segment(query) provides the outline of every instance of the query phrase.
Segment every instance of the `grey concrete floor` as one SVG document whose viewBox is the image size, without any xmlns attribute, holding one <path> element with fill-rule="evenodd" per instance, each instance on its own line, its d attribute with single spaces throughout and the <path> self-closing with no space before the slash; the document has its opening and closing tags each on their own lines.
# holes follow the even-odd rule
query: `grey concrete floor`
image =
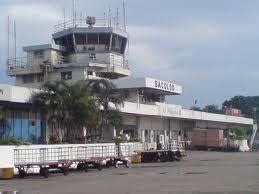
<svg viewBox="0 0 259 194">
<path fill-rule="evenodd" d="M 83 193 L 96 194 L 150 194 L 189 193 L 240 193 L 244 194 L 255 193 L 259 193 L 259 152 L 235 153 L 209 152 L 202 152 L 195 151 L 188 152 L 188 156 L 182 162 L 158 163 L 138 164 L 132 165 L 129 169 L 122 167 L 118 169 L 105 169 L 99 172 L 95 170 L 91 170 L 87 173 L 81 172 L 71 172 L 67 177 L 60 174 L 53 174 L 47 179 L 38 176 L 28 177 L 24 179 L 0 180 L 0 190 L 15 190 L 25 194 L 39 193 L 50 194 L 64 194 L 68 193 L 75 194 Z"/>
</svg>

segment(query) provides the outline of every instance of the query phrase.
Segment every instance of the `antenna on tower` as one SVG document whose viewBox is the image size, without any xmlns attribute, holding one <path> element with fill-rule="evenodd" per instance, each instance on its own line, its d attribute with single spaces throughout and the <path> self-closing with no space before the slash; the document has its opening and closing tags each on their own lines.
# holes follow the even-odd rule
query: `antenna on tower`
<svg viewBox="0 0 259 194">
<path fill-rule="evenodd" d="M 116 25 L 119 26 L 119 9 L 117 7 L 116 16 Z"/>
<path fill-rule="evenodd" d="M 72 14 L 73 26 L 75 26 L 76 12 L 76 0 L 72 0 Z"/>
<path fill-rule="evenodd" d="M 9 65 L 8 62 L 9 64 L 10 52 L 9 54 L 10 50 L 10 19 L 8 15 L 7 22 L 7 65 Z"/>
<path fill-rule="evenodd" d="M 16 38 L 16 22 L 14 19 L 14 57 L 16 60 L 16 51 L 17 47 Z"/>
<path fill-rule="evenodd" d="M 112 23 L 111 18 L 111 9 L 109 4 L 109 24 L 111 28 L 111 21 Z"/>
<path fill-rule="evenodd" d="M 123 1 L 123 23 L 124 29 L 126 32 L 126 14 L 125 5 L 125 1 Z"/>
<path fill-rule="evenodd" d="M 106 26 L 106 13 L 104 11 L 104 26 Z"/>
<path fill-rule="evenodd" d="M 64 29 L 66 28 L 65 24 L 66 20 L 66 15 L 65 8 L 63 8 L 63 17 Z"/>
</svg>

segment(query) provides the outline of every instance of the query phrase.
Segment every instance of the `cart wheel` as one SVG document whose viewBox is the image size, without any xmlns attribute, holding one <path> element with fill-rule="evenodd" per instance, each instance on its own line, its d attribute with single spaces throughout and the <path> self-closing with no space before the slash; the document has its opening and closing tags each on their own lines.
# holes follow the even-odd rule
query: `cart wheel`
<svg viewBox="0 0 259 194">
<path fill-rule="evenodd" d="M 40 176 L 43 176 L 43 168 L 40 168 L 39 173 Z"/>
<path fill-rule="evenodd" d="M 65 176 L 69 174 L 69 168 L 68 167 L 64 167 L 63 169 L 63 173 Z"/>
<path fill-rule="evenodd" d="M 111 164 L 111 161 L 107 161 L 106 163 L 106 167 L 109 168 L 110 168 Z"/>
<path fill-rule="evenodd" d="M 114 166 L 116 169 L 117 167 L 118 169 L 119 165 L 118 161 L 115 161 Z"/>
<path fill-rule="evenodd" d="M 126 168 L 129 168 L 129 161 L 125 161 L 125 163 L 124 163 Z"/>
<path fill-rule="evenodd" d="M 89 168 L 88 164 L 84 164 L 84 171 L 87 172 L 88 172 Z"/>
<path fill-rule="evenodd" d="M 40 171 L 40 175 L 44 177 L 44 178 L 48 178 L 49 176 L 49 169 L 47 168 L 41 168 Z"/>
<path fill-rule="evenodd" d="M 160 156 L 160 162 L 167 162 L 167 156 L 164 154 Z"/>
<path fill-rule="evenodd" d="M 98 171 L 102 171 L 102 167 L 103 168 L 101 164 L 98 164 L 97 167 Z"/>
<path fill-rule="evenodd" d="M 49 169 L 46 168 L 46 170 L 45 168 L 43 174 L 44 178 L 48 178 L 49 176 Z"/>
<path fill-rule="evenodd" d="M 82 171 L 84 168 L 84 164 L 80 163 L 77 165 L 77 170 Z"/>
<path fill-rule="evenodd" d="M 26 175 L 26 173 L 23 169 L 19 169 L 19 173 L 18 171 L 19 174 L 19 178 L 24 178 Z"/>
</svg>

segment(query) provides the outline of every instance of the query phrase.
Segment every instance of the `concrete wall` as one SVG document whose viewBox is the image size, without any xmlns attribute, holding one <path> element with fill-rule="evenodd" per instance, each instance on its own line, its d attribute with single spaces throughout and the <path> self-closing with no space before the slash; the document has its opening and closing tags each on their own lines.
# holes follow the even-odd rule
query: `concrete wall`
<svg viewBox="0 0 259 194">
<path fill-rule="evenodd" d="M 67 72 L 72 71 L 72 80 L 68 80 L 71 81 L 75 81 L 84 80 L 85 78 L 85 71 L 86 71 L 85 67 L 67 67 L 63 69 L 62 68 L 58 69 L 55 69 L 52 73 L 51 71 L 48 75 L 48 80 L 52 82 L 53 81 L 60 80 L 61 78 L 61 72 Z"/>
<path fill-rule="evenodd" d="M 218 122 L 208 121 L 195 121 L 195 127 L 200 128 L 217 128 L 226 129 L 228 125 L 228 124 Z"/>
<path fill-rule="evenodd" d="M 14 167 L 14 151 L 13 151 L 15 146 L 0 146 L 0 168 L 9 168 Z"/>
<path fill-rule="evenodd" d="M 136 115 L 128 114 L 122 114 L 122 121 L 124 125 L 131 125 L 136 126 L 137 124 L 137 116 Z"/>
<path fill-rule="evenodd" d="M 44 61 L 48 61 L 52 64 L 57 64 L 58 62 L 59 56 L 61 53 L 62 52 L 52 49 L 44 49 L 43 52 L 43 56 L 41 57 L 37 57 L 34 55 L 34 51 L 31 51 L 27 52 L 27 61 L 29 66 L 38 65 L 43 64 Z"/>
<path fill-rule="evenodd" d="M 15 85 L 17 86 L 29 88 L 34 88 L 38 89 L 42 87 L 44 83 L 45 82 L 38 82 L 35 78 L 33 83 L 24 83 L 23 80 L 23 76 L 21 75 L 17 75 L 16 77 L 16 81 Z"/>
<path fill-rule="evenodd" d="M 93 54 L 95 54 L 95 59 L 91 58 L 91 53 L 80 53 L 70 54 L 68 58 L 68 61 L 71 63 L 81 63 L 85 64 L 91 62 L 95 62 L 103 64 L 108 64 L 120 66 L 123 66 L 123 56 L 121 55 L 116 54 L 112 53 L 105 53 L 107 52 L 101 53 L 97 53 L 94 51 L 93 50 Z"/>
<path fill-rule="evenodd" d="M 33 92 L 37 92 L 38 90 L 27 88 L 13 86 L 4 84 L 0 84 L 0 101 L 4 101 L 15 102 L 24 103 L 28 101 Z"/>
</svg>

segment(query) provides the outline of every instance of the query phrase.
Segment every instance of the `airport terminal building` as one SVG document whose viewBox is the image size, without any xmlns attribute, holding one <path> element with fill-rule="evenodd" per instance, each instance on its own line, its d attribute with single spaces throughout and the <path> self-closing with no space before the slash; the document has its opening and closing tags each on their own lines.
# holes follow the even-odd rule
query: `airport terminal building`
<svg viewBox="0 0 259 194">
<path fill-rule="evenodd" d="M 65 80 L 69 82 L 74 82 L 79 80 L 98 79 L 106 79 L 110 80 L 120 89 L 126 91 L 128 95 L 120 109 L 123 120 L 123 132 L 131 137 L 138 137 L 144 142 L 158 142 L 164 144 L 180 137 L 186 140 L 192 140 L 192 128 L 217 128 L 226 129 L 229 124 L 239 124 L 248 127 L 256 129 L 252 119 L 227 115 L 210 113 L 184 109 L 181 105 L 168 104 L 164 101 L 167 95 L 182 95 L 182 86 L 178 85 L 173 82 L 149 78 L 127 78 L 130 74 L 127 52 L 128 48 L 128 34 L 126 30 L 126 26 L 111 22 L 106 19 L 97 19 L 93 17 L 87 17 L 87 19 L 79 20 L 67 21 L 55 27 L 55 31 L 52 35 L 53 43 L 49 44 L 28 46 L 24 47 L 25 57 L 8 59 L 7 64 L 7 74 L 15 78 L 16 82 L 16 86 L 0 84 L 0 106 L 7 104 L 13 108 L 8 109 L 8 117 L 10 125 L 8 129 L 8 134 L 23 140 L 29 140 L 33 138 L 36 142 L 43 142 L 48 141 L 50 130 L 46 124 L 45 116 L 33 109 L 28 102 L 31 94 L 41 88 L 44 83 L 59 80 Z M 117 135 L 113 128 L 105 133 L 105 138 L 110 139 Z M 1 129 L 0 135 L 7 135 L 7 130 Z"/>
</svg>

